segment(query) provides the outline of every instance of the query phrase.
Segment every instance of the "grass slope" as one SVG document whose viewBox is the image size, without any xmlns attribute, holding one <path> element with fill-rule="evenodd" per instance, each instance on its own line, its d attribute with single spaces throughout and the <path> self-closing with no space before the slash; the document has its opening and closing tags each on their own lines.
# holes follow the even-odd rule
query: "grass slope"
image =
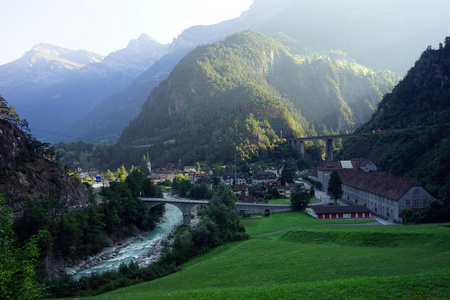
<svg viewBox="0 0 450 300">
<path fill-rule="evenodd" d="M 280 213 L 274 214 L 269 217 L 265 217 L 257 219 L 244 219 L 240 221 L 244 226 L 248 234 L 255 235 L 265 234 L 281 230 L 289 229 L 307 226 L 334 224 L 349 224 L 370 223 L 375 221 L 373 220 L 318 220 L 305 213 L 293 212 L 286 212 L 284 213 Z"/>
<path fill-rule="evenodd" d="M 283 213 L 260 219 L 243 221 L 252 231 L 260 234 L 266 232 L 272 224 L 271 230 L 285 226 L 292 227 L 291 220 L 279 225 L 281 219 L 298 219 L 297 228 L 273 234 L 254 237 L 250 240 L 232 243 L 220 247 L 183 265 L 178 272 L 164 278 L 111 292 L 91 299 L 250 299 L 274 299 L 278 298 L 305 299 L 313 298 L 326 299 L 445 299 L 450 298 L 450 228 L 437 225 L 407 226 L 346 226 L 326 225 L 302 213 Z M 263 226 L 254 226 L 257 222 L 267 223 Z"/>
</svg>

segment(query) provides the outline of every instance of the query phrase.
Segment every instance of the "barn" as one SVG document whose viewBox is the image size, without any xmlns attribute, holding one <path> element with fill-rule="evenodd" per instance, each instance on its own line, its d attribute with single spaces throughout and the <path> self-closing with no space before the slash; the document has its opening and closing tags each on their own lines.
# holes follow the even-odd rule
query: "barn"
<svg viewBox="0 0 450 300">
<path fill-rule="evenodd" d="M 367 207 L 358 205 L 356 206 L 318 206 L 307 208 L 306 212 L 312 216 L 317 219 L 354 219 L 367 218 L 371 218 L 371 211 Z"/>
</svg>

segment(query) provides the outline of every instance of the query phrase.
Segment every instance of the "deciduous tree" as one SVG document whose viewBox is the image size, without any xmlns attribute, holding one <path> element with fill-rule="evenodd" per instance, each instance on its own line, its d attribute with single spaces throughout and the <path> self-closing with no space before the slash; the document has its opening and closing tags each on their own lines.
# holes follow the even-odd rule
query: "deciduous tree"
<svg viewBox="0 0 450 300">
<path fill-rule="evenodd" d="M 300 210 L 304 210 L 305 207 L 309 204 L 310 200 L 310 193 L 305 190 L 300 190 L 302 191 L 295 192 L 291 197 L 291 204 L 295 209 Z"/>
<path fill-rule="evenodd" d="M 39 251 L 37 245 L 38 240 L 45 236 L 45 231 L 40 231 L 38 235 L 34 236 L 23 246 L 17 246 L 15 236 L 12 229 L 14 218 L 11 210 L 4 205 L 2 196 L 0 196 L 0 299 L 38 299 L 43 291 L 37 281 L 35 269 L 39 255 Z"/>
</svg>

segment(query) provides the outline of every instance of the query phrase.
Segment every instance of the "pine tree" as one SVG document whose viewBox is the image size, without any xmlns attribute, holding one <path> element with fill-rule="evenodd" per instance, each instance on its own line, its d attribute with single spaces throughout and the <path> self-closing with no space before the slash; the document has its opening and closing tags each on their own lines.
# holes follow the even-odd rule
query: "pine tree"
<svg viewBox="0 0 450 300">
<path fill-rule="evenodd" d="M 7 101 L 2 97 L 0 95 L 0 118 L 2 119 L 6 119 L 9 112 L 9 109 Z"/>
<path fill-rule="evenodd" d="M 327 189 L 328 193 L 335 202 L 335 204 L 337 204 L 337 200 L 341 198 L 343 194 L 342 185 L 342 181 L 340 176 L 337 170 L 333 170 L 330 175 L 330 179 L 328 183 L 328 187 Z"/>
</svg>

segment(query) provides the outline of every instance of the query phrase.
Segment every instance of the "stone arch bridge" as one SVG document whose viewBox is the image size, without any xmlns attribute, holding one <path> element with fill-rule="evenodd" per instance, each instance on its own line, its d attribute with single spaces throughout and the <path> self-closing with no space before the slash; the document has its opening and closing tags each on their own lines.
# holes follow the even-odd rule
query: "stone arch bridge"
<svg viewBox="0 0 450 300">
<path fill-rule="evenodd" d="M 192 209 L 197 206 L 200 205 L 207 207 L 209 207 L 209 200 L 197 200 L 193 199 L 173 198 L 169 199 L 161 198 L 148 198 L 140 197 L 139 199 L 150 206 L 150 208 L 162 204 L 171 204 L 175 206 L 180 209 L 183 215 L 183 223 L 186 225 L 190 225 Z M 270 204 L 248 203 L 244 203 L 236 202 L 236 208 L 239 214 L 271 214 L 279 212 L 293 211 L 292 205 L 278 204 Z"/>
</svg>

